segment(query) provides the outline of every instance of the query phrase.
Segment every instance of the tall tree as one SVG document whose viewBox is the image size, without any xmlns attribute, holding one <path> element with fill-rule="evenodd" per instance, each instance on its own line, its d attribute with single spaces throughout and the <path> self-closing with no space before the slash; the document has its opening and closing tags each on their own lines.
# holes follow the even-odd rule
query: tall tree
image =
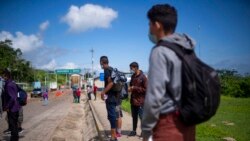
<svg viewBox="0 0 250 141">
<path fill-rule="evenodd" d="M 4 41 L 0 41 L 0 68 L 8 68 L 10 69 L 12 73 L 13 79 L 20 82 L 23 81 L 27 82 L 31 82 L 33 81 L 31 75 L 32 77 L 32 70 L 31 63 L 22 58 L 22 53 L 21 49 L 14 49 L 12 46 L 12 41 L 10 40 L 6 40 Z"/>
</svg>

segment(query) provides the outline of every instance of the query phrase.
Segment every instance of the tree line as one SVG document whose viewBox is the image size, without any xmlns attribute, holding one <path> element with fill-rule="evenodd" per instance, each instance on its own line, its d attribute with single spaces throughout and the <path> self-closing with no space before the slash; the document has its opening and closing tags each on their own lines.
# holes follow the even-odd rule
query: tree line
<svg viewBox="0 0 250 141">
<path fill-rule="evenodd" d="M 11 70 L 12 76 L 14 80 L 20 82 L 22 81 L 29 82 L 33 81 L 32 75 L 29 74 L 33 74 L 33 70 L 31 66 L 31 62 L 26 60 L 22 58 L 22 53 L 21 49 L 14 49 L 12 46 L 12 41 L 10 40 L 6 40 L 4 41 L 0 41 L 0 67 L 3 71 L 4 68 L 7 68 Z"/>
<path fill-rule="evenodd" d="M 33 68 L 31 62 L 24 59 L 23 56 L 21 49 L 14 49 L 12 46 L 12 41 L 10 40 L 6 40 L 4 41 L 0 41 L 0 72 L 3 71 L 4 68 L 8 68 L 11 72 L 13 80 L 17 81 L 15 82 L 20 82 L 31 83 L 35 81 L 39 81 L 43 83 L 45 83 L 45 81 L 54 81 L 56 80 L 56 76 L 51 74 L 51 72 L 45 70 L 37 69 Z M 58 83 L 59 85 L 65 83 L 65 76 L 59 75 L 57 77 Z"/>
<path fill-rule="evenodd" d="M 12 46 L 12 41 L 10 40 L 6 40 L 4 41 L 0 41 L 0 67 L 1 69 L 5 68 L 9 68 L 11 70 L 13 79 L 18 82 L 22 82 L 31 83 L 35 81 L 40 81 L 45 84 L 45 81 L 55 81 L 56 79 L 54 74 L 53 76 L 53 72 L 42 70 L 32 68 L 31 62 L 26 60 L 22 57 L 22 51 L 19 49 L 14 49 Z M 235 70 L 221 69 L 223 70 L 217 70 L 218 73 L 220 77 L 221 85 L 221 94 L 224 95 L 234 97 L 250 97 L 250 75 L 241 75 Z M 65 83 L 66 79 L 64 75 L 57 75 L 57 79 L 58 85 L 66 84 Z M 92 74 L 87 72 L 84 76 L 85 78 L 86 79 L 93 76 L 90 75 Z"/>
<path fill-rule="evenodd" d="M 223 69 L 217 71 L 220 77 L 221 87 L 221 94 L 224 95 L 234 97 L 250 97 L 250 76 L 249 74 L 243 75 L 245 76 L 238 74 L 239 73 L 235 70 L 231 70 Z"/>
</svg>

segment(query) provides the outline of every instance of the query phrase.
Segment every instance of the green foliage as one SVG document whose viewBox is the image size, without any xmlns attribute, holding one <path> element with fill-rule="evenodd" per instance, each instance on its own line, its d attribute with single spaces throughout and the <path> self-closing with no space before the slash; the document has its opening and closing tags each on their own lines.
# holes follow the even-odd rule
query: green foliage
<svg viewBox="0 0 250 141">
<path fill-rule="evenodd" d="M 30 74 L 32 74 L 32 70 L 30 62 L 23 59 L 22 56 L 22 51 L 19 49 L 15 49 L 12 47 L 12 43 L 10 40 L 6 40 L 4 41 L 0 41 L 0 68 L 9 68 L 11 71 L 13 79 L 17 81 L 17 82 L 26 81 L 24 82 L 29 82 L 33 81 L 33 80 Z"/>
<path fill-rule="evenodd" d="M 61 85 L 65 85 L 66 83 L 66 75 L 58 75 L 57 78 L 58 82 L 58 86 Z"/>
<path fill-rule="evenodd" d="M 238 75 L 230 75 L 224 74 L 220 76 L 221 80 L 222 95 L 225 95 L 233 97 L 250 97 L 250 76 L 243 76 L 245 77 Z"/>
<path fill-rule="evenodd" d="M 92 78 L 93 75 L 89 72 L 86 72 L 84 75 L 84 80 L 87 80 L 88 78 Z"/>
<path fill-rule="evenodd" d="M 199 125 L 197 127 L 196 133 L 197 141 L 219 141 L 223 139 L 221 138 L 227 137 L 231 137 L 237 140 L 238 141 L 245 141 L 250 140 L 250 135 L 249 137 L 250 129 L 249 127 L 250 123 L 250 99 L 248 98 L 235 98 L 222 96 L 221 103 L 219 108 L 215 116 L 207 122 Z M 227 123 L 231 123 L 232 124 L 227 124 Z"/>
<path fill-rule="evenodd" d="M 12 43 L 10 40 L 6 40 L 4 41 L 0 41 L 0 67 L 1 69 L 5 68 L 9 68 L 11 71 L 13 79 L 14 80 L 18 82 L 29 82 L 31 85 L 31 82 L 38 81 L 42 82 L 43 85 L 45 85 L 45 76 L 46 78 L 46 85 L 50 84 L 47 82 L 55 82 L 56 80 L 56 75 L 54 74 L 50 74 L 54 72 L 50 72 L 43 70 L 34 69 L 31 67 L 31 63 L 22 58 L 22 51 L 19 49 L 15 49 L 12 47 Z M 64 75 L 58 75 L 57 80 L 58 78 L 58 85 L 65 84 L 65 82 L 66 80 Z"/>
<path fill-rule="evenodd" d="M 49 83 L 52 82 L 56 82 L 56 78 L 57 76 L 57 81 L 58 85 L 57 85 L 59 88 L 59 85 L 65 85 L 66 83 L 66 76 L 61 74 L 56 75 L 54 72 L 42 70 L 34 70 L 34 80 L 39 81 L 43 84 L 41 85 L 45 85 L 45 78 L 46 80 L 46 86 L 49 86 Z"/>
</svg>

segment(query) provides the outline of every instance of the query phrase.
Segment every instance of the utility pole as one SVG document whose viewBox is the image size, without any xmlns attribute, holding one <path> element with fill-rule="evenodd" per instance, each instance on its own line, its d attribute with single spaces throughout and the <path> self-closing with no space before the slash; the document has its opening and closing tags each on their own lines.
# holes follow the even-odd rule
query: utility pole
<svg viewBox="0 0 250 141">
<path fill-rule="evenodd" d="M 91 53 L 92 59 L 91 57 L 92 65 L 92 77 L 93 81 L 92 79 L 92 84 L 90 85 L 93 85 L 94 77 L 94 73 L 93 69 L 94 61 L 93 56 L 94 58 L 94 50 L 93 47 L 90 51 Z"/>
<path fill-rule="evenodd" d="M 199 57 L 201 57 L 201 49 L 200 40 L 201 40 L 200 37 L 200 33 L 201 27 L 202 26 L 198 25 L 198 41 L 199 53 Z"/>
</svg>

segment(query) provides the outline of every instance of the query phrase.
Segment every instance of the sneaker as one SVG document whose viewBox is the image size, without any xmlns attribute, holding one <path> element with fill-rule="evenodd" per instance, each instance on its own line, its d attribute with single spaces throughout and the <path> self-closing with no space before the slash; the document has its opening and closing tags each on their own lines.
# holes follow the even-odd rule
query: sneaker
<svg viewBox="0 0 250 141">
<path fill-rule="evenodd" d="M 122 134 L 120 133 L 116 133 L 116 137 L 118 138 L 122 136 Z"/>
<path fill-rule="evenodd" d="M 19 134 L 23 133 L 23 128 L 19 127 L 21 128 L 18 128 L 18 132 Z"/>
<path fill-rule="evenodd" d="M 5 134 L 11 134 L 11 133 L 10 129 L 8 129 L 2 132 Z"/>
<path fill-rule="evenodd" d="M 127 136 L 136 136 L 136 131 L 131 131 L 129 135 Z"/>
<path fill-rule="evenodd" d="M 139 139 L 143 139 L 142 132 L 139 137 Z"/>
</svg>

